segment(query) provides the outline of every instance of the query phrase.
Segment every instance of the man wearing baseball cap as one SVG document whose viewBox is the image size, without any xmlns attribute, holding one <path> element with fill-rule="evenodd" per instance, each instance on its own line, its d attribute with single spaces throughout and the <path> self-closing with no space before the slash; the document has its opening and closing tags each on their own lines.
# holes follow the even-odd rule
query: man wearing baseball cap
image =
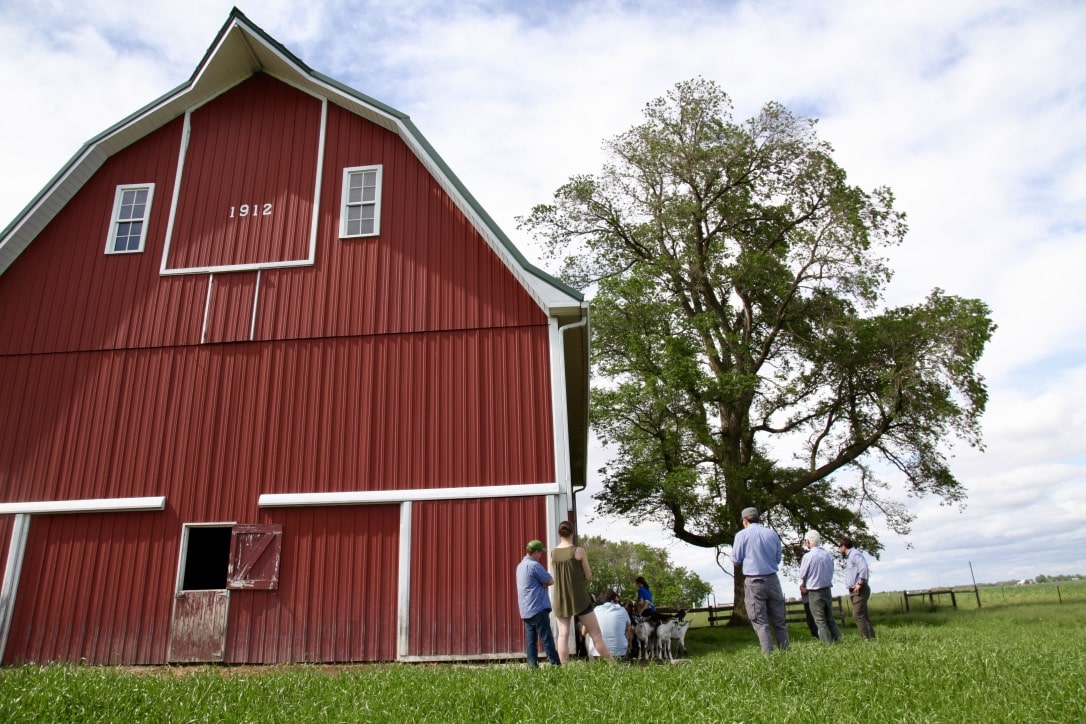
<svg viewBox="0 0 1086 724">
<path fill-rule="evenodd" d="M 742 570 L 744 579 L 745 604 L 748 615 L 757 634 L 762 651 L 767 655 L 773 652 L 775 637 L 777 649 L 786 650 L 790 649 L 790 640 L 786 624 L 786 609 L 785 600 L 777 572 L 782 559 L 782 544 L 779 536 L 773 531 L 762 526 L 758 510 L 749 506 L 741 512 L 743 529 L 736 534 L 733 545 L 732 556 L 735 567 Z"/>
<path fill-rule="evenodd" d="M 551 603 L 547 590 L 555 581 L 540 562 L 546 550 L 542 542 L 538 540 L 531 540 L 526 547 L 526 554 L 517 567 L 516 574 L 520 615 L 525 624 L 527 662 L 530 668 L 538 668 L 537 637 L 542 640 L 546 656 L 552 665 L 559 666 L 560 662 L 550 624 Z"/>
</svg>

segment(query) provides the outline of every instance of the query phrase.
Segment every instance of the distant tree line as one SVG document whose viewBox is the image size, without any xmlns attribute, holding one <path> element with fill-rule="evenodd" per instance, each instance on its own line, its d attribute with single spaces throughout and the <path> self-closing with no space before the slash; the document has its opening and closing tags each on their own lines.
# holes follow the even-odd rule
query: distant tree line
<svg viewBox="0 0 1086 724">
<path fill-rule="evenodd" d="M 1038 583 L 1057 582 L 1081 580 L 1086 578 L 1086 574 L 1066 574 L 1052 575 L 1042 574 L 1033 578 L 1027 579 L 1015 579 L 986 584 L 995 586 L 1002 585 L 1016 585 L 1022 583 Z"/>
<path fill-rule="evenodd" d="M 712 591 L 712 586 L 690 570 L 672 563 L 666 550 L 644 544 L 625 541 L 614 542 L 595 536 L 582 536 L 579 543 L 588 549 L 593 578 L 589 586 L 590 592 L 598 596 L 608 589 L 614 589 L 623 600 L 635 598 L 637 592 L 636 577 L 642 576 L 647 580 L 656 606 L 693 608 L 705 600 Z"/>
</svg>

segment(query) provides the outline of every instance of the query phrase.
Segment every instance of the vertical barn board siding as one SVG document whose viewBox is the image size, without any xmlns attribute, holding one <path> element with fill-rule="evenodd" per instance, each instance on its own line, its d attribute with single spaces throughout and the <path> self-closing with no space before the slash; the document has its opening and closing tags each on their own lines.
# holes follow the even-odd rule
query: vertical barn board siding
<svg viewBox="0 0 1086 724">
<path fill-rule="evenodd" d="M 216 274 L 211 277 L 212 287 L 204 337 L 204 343 L 245 341 L 249 339 L 252 320 L 253 306 L 256 300 L 257 271 Z"/>
<path fill-rule="evenodd" d="M 195 343 L 199 342 L 206 281 L 187 277 L 161 278 L 159 272 L 181 137 L 182 121 L 178 119 L 111 157 L 0 277 L 0 355 Z M 156 183 L 144 252 L 108 255 L 104 252 L 117 185 L 149 182 Z"/>
<path fill-rule="evenodd" d="M 370 505 L 276 510 L 270 517 L 283 526 L 282 555 L 278 591 L 240 590 L 231 591 L 231 614 L 226 662 L 245 663 L 384 661 L 396 659 L 397 561 L 399 541 L 399 505 Z"/>
<path fill-rule="evenodd" d="M 322 102 L 267 75 L 258 73 L 190 114 L 190 132 L 168 263 L 170 269 L 301 260 L 308 258 L 319 143 Z"/>
<path fill-rule="evenodd" d="M 414 656 L 473 655 L 484 653 L 517 653 L 524 649 L 523 623 L 519 616 L 514 570 L 522 558 L 527 540 L 546 539 L 546 505 L 543 497 L 518 498 L 422 502 L 413 503 L 410 635 L 409 654 Z"/>
<path fill-rule="evenodd" d="M 546 327 L 531 327 L 420 335 L 400 335 L 297 342 L 220 344 L 186 348 L 0 357 L 0 403 L 8 405 L 0 420 L 0 499 L 7 501 L 160 495 L 186 520 L 246 520 L 261 493 L 316 492 L 534 483 L 554 480 L 549 379 L 544 363 L 547 347 Z"/>
<path fill-rule="evenodd" d="M 545 315 L 402 141 L 388 131 L 329 104 L 316 266 L 266 271 L 256 329 L 259 340 L 546 324 Z M 0 278 L 0 354 L 199 344 L 207 285 L 204 275 L 159 276 L 182 129 L 180 118 L 110 158 Z M 205 156 L 189 147 L 181 197 L 195 208 L 179 210 L 171 251 L 171 267 L 214 253 L 181 249 L 192 234 L 183 226 L 188 213 L 203 213 L 201 244 L 226 244 L 229 231 L 219 217 L 228 212 L 228 195 L 250 193 L 243 185 L 234 190 L 220 189 L 224 168 L 233 168 L 232 146 L 221 137 L 227 127 L 244 137 L 240 123 L 258 123 L 257 114 L 276 114 L 261 103 L 252 111 L 241 109 L 233 94 L 264 93 L 296 98 L 291 117 L 300 116 L 299 133 L 309 139 L 311 105 L 319 117 L 318 101 L 264 76 L 257 76 L 196 112 L 210 124 L 223 112 L 218 144 L 206 153 L 228 155 L 194 170 L 188 162 Z M 217 258 L 218 262 L 305 256 L 308 246 L 316 155 L 315 140 L 280 142 L 288 167 L 266 175 L 253 193 L 275 197 L 274 229 L 236 239 L 246 247 L 239 258 Z M 337 233 L 343 167 L 377 163 L 384 165 L 381 235 L 341 241 Z M 116 188 L 120 183 L 156 183 L 145 252 L 110 256 L 103 252 Z M 248 178 L 243 168 L 230 175 L 232 179 Z M 267 150 L 251 152 L 254 165 Z M 198 204 L 208 194 L 217 200 Z M 279 240 L 289 236 L 289 250 Z"/>
<path fill-rule="evenodd" d="M 316 263 L 314 267 L 270 270 L 263 275 L 256 335 L 258 339 L 375 334 L 504 326 L 545 325 L 548 321 L 541 310 L 404 143 L 392 133 L 329 104 Z M 343 168 L 373 164 L 383 165 L 382 216 L 380 236 L 340 240 L 337 232 Z"/>
<path fill-rule="evenodd" d="M 254 342 L 245 342 L 252 313 L 255 274 L 216 274 L 209 312 L 209 344 L 201 345 L 209 275 L 159 275 L 185 120 L 179 117 L 107 159 L 0 279 L 0 501 L 166 495 L 166 512 L 33 517 L 7 658 L 148 664 L 164 662 L 183 522 L 284 523 L 283 574 L 279 590 L 234 592 L 227 656 L 230 661 L 383 660 L 396 654 L 397 506 L 264 512 L 256 506 L 260 493 L 406 489 L 547 482 L 555 480 L 548 319 L 435 179 L 395 134 L 329 104 L 324 158 L 317 158 L 321 101 L 259 73 L 194 111 L 169 266 L 267 262 L 308 256 L 317 165 L 323 163 L 314 265 L 262 271 Z M 525 539 L 545 536 L 541 498 L 419 504 L 414 569 L 413 654 L 521 650 L 512 574 Z M 383 166 L 381 231 L 375 238 L 339 240 L 339 209 L 343 168 L 371 164 Z M 117 185 L 154 182 L 154 199 L 142 254 L 104 254 Z M 435 619 L 451 599 L 499 613 L 472 629 Z M 471 529 L 485 545 L 452 568 L 454 576 L 439 567 L 464 545 L 456 531 Z M 243 204 L 272 204 L 269 217 L 228 217 Z"/>
<path fill-rule="evenodd" d="M 260 340 L 547 324 L 544 314 L 411 152 L 394 134 L 329 104 L 316 266 L 265 271 L 256 334 Z M 0 354 L 199 344 L 207 286 L 206 275 L 159 276 L 183 124 L 180 118 L 110 158 L 0 278 Z M 343 167 L 374 163 L 384 165 L 381 235 L 377 237 L 340 241 L 337 232 Z M 104 248 L 115 191 L 119 183 L 156 183 L 145 252 L 106 256 Z M 291 245 L 308 246 L 313 175 L 300 174 L 310 193 L 298 195 L 285 171 L 267 174 L 266 183 L 279 183 L 275 195 L 275 223 L 290 226 Z M 277 240 L 287 229 L 262 236 L 258 256 L 284 256 Z M 261 83 L 298 97 L 300 109 L 318 101 L 260 75 Z M 301 164 L 308 145 L 284 141 L 291 169 Z M 206 193 L 229 194 L 209 177 Z M 176 228 L 172 255 L 186 233 Z M 198 111 L 211 117 L 217 111 L 214 102 Z M 183 185 L 194 183 L 194 171 L 187 166 Z M 219 200 L 207 214 L 224 214 Z M 315 174 L 315 145 L 307 168 Z M 212 239 L 227 232 L 211 229 L 204 234 Z M 254 77 L 232 93 L 258 82 Z M 291 211 L 277 215 L 285 203 Z"/>
<path fill-rule="evenodd" d="M 176 561 L 176 543 L 165 534 L 164 512 L 61 515 L 38 515 L 33 517 L 4 662 L 10 664 L 63 660 L 102 664 L 122 663 L 145 664 L 163 662 L 172 595 L 173 567 L 163 565 L 163 561 Z"/>
</svg>

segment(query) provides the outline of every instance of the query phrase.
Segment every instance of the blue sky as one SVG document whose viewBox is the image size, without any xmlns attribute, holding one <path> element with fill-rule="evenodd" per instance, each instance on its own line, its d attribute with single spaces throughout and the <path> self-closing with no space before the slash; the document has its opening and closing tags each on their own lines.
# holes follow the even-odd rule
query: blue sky
<svg viewBox="0 0 1086 724">
<path fill-rule="evenodd" d="M 263 0 L 241 10 L 309 65 L 408 114 L 464 183 L 531 260 L 541 262 L 537 248 L 517 230 L 515 218 L 549 197 L 570 175 L 599 169 L 602 142 L 641 121 L 641 107 L 679 82 L 699 75 L 717 82 L 732 95 L 738 119 L 748 117 L 769 100 L 819 118 L 818 130 L 854 183 L 866 188 L 889 185 L 909 217 L 910 235 L 890 256 L 896 273 L 887 298 L 892 305 L 919 302 L 933 287 L 986 300 L 999 327 L 980 366 L 992 393 L 985 421 L 986 450 L 955 449 L 954 468 L 971 493 L 965 508 L 911 500 L 919 517 L 907 539 L 887 538 L 887 549 L 872 571 L 876 591 L 968 583 L 970 561 L 979 581 L 1086 571 L 1086 295 L 1081 292 L 1086 235 L 1086 3 L 979 0 L 896 2 L 559 2 L 321 2 L 317 8 L 283 0 Z M 0 119 L 0 226 L 6 226 L 85 141 L 188 79 L 231 10 L 232 1 L 62 2 L 0 0 L 0 81 L 7 97 Z M 667 547 L 675 560 L 713 583 L 721 600 L 730 598 L 730 580 L 715 567 L 713 553 L 676 542 L 659 527 L 598 518 L 582 513 L 584 532 Z M 593 469 L 608 455 L 596 445 Z"/>
</svg>

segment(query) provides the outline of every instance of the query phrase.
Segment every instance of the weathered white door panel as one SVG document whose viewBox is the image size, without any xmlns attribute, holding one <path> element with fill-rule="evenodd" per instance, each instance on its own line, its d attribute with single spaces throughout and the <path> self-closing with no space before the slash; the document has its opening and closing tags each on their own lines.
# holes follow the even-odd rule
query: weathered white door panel
<svg viewBox="0 0 1086 724">
<path fill-rule="evenodd" d="M 203 662 L 223 662 L 227 628 L 230 594 L 228 590 L 179 591 L 175 596 L 167 661 L 180 663 Z"/>
</svg>

